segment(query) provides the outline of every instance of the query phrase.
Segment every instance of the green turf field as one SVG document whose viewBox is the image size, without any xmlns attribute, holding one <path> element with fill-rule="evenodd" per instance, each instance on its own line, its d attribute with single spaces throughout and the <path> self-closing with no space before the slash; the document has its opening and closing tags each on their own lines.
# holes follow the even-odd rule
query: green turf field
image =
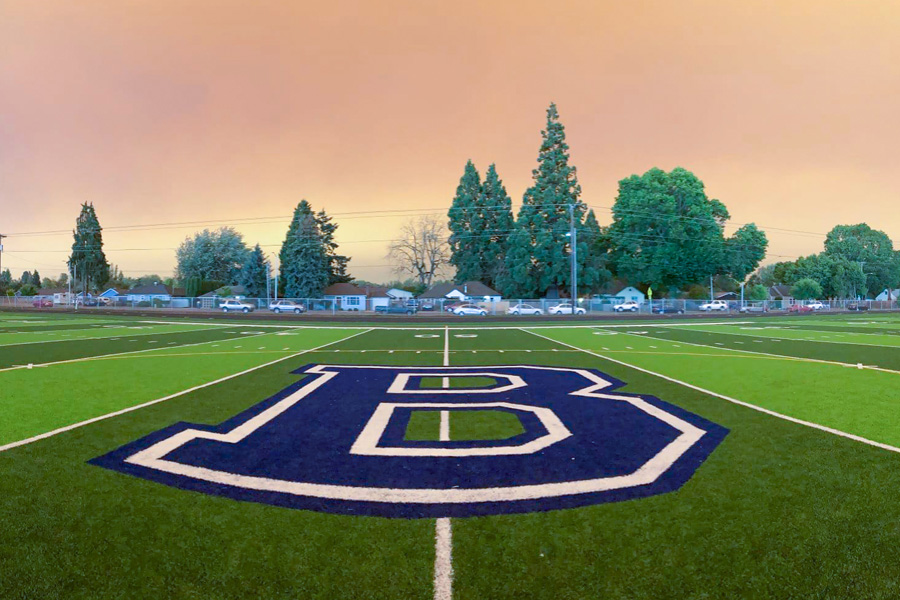
<svg viewBox="0 0 900 600">
<path fill-rule="evenodd" d="M 440 599 L 877 598 L 900 598 L 900 317 L 884 314 L 591 323 L 563 321 L 517 326 L 515 320 L 484 327 L 470 320 L 448 320 L 450 327 L 303 326 L 295 321 L 260 323 L 249 320 L 197 322 L 0 312 L 0 598 L 345 598 Z M 403 519 L 299 510 L 186 490 L 89 464 L 91 460 L 177 423 L 217 426 L 305 378 L 291 372 L 306 364 L 426 367 L 470 367 L 516 365 L 596 369 L 626 383 L 620 392 L 651 395 L 730 430 L 681 488 L 653 496 L 572 508 L 475 517 Z M 522 420 L 501 406 L 454 411 L 438 406 L 413 407 L 399 437 L 411 444 L 469 443 L 506 444 L 525 433 Z M 416 393 L 466 392 L 500 385 L 498 375 L 424 376 L 411 384 Z M 367 380 L 355 383 L 364 395 Z"/>
</svg>

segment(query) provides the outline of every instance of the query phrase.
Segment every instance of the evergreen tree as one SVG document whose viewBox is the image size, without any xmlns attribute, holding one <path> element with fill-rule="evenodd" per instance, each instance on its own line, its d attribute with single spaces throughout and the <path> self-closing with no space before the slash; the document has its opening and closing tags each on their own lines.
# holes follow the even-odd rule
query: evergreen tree
<svg viewBox="0 0 900 600">
<path fill-rule="evenodd" d="M 332 218 L 322 209 L 314 216 L 321 235 L 327 258 L 329 275 L 328 285 L 336 283 L 348 283 L 354 279 L 347 272 L 347 267 L 350 257 L 337 254 L 338 245 L 334 240 L 334 235 L 339 225 L 332 222 Z"/>
<path fill-rule="evenodd" d="M 31 283 L 31 273 L 28 271 L 24 271 L 21 276 L 19 280 L 19 285 L 21 286 L 26 285 L 30 285 Z"/>
<path fill-rule="evenodd" d="M 71 254 L 68 260 L 69 269 L 77 272 L 77 279 L 82 282 L 82 288 L 95 289 L 109 280 L 109 264 L 106 259 L 103 249 L 102 230 L 93 205 L 89 203 L 85 203 L 77 220 Z"/>
<path fill-rule="evenodd" d="M 589 210 L 581 227 L 578 228 L 577 281 L 582 292 L 596 292 L 611 279 L 612 275 L 608 268 L 608 241 L 596 218 L 593 210 Z"/>
<path fill-rule="evenodd" d="M 267 290 L 268 268 L 269 264 L 261 247 L 258 243 L 249 253 L 241 271 L 239 280 L 241 285 L 245 288 L 246 296 L 252 298 L 260 298 L 266 296 Z"/>
<path fill-rule="evenodd" d="M 479 174 L 470 159 L 466 165 L 448 214 L 449 219 L 448 228 L 450 232 L 449 242 L 451 255 L 450 262 L 456 269 L 456 282 L 481 281 L 485 276 L 481 254 L 480 235 L 484 229 L 482 212 L 478 206 L 482 188 Z"/>
<path fill-rule="evenodd" d="M 537 295 L 536 280 L 532 275 L 535 268 L 535 261 L 532 251 L 532 240 L 531 233 L 517 223 L 507 242 L 506 253 L 502 271 L 498 275 L 498 289 L 505 297 L 522 299 L 533 298 Z"/>
<path fill-rule="evenodd" d="M 307 201 L 303 199 L 295 209 L 293 217 L 279 255 L 280 261 L 280 277 L 283 284 L 284 296 L 294 298 L 321 297 L 325 288 L 329 283 L 330 274 L 329 267 L 329 258 L 316 217 Z"/>
<path fill-rule="evenodd" d="M 581 189 L 578 183 L 576 169 L 569 165 L 569 148 L 565 140 L 565 132 L 555 104 L 551 104 L 547 111 L 547 127 L 542 132 L 542 141 L 538 158 L 539 167 L 533 171 L 534 184 L 524 193 L 523 204 L 518 214 L 517 228 L 522 230 L 511 238 L 506 258 L 506 275 L 504 280 L 509 289 L 543 292 L 554 286 L 568 290 L 570 275 L 570 240 L 566 236 L 570 227 L 569 207 L 573 208 L 575 227 L 581 227 L 587 208 L 580 199 Z M 520 261 L 529 249 L 532 257 L 527 269 L 523 269 Z"/>
<path fill-rule="evenodd" d="M 5 269 L 0 275 L 0 291 L 4 291 L 11 288 L 13 284 L 13 279 L 11 273 L 9 269 Z"/>
<path fill-rule="evenodd" d="M 40 288 L 42 282 L 41 277 L 38 271 L 36 269 L 32 274 L 30 283 L 35 286 L 35 287 Z"/>
<path fill-rule="evenodd" d="M 511 199 L 497 173 L 495 165 L 491 164 L 488 168 L 478 199 L 478 208 L 482 214 L 480 221 L 481 229 L 476 231 L 481 263 L 482 282 L 495 289 L 504 266 L 509 237 L 513 231 L 514 224 Z M 458 278 L 463 281 L 470 280 Z"/>
</svg>

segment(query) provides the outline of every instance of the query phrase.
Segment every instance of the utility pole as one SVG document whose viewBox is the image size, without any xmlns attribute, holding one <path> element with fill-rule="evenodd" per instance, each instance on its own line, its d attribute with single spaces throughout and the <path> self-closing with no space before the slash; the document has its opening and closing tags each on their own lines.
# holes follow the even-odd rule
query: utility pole
<svg viewBox="0 0 900 600">
<path fill-rule="evenodd" d="M 270 265 L 267 260 L 266 265 L 266 296 L 267 294 L 266 301 L 267 299 L 266 306 L 268 307 L 270 304 L 270 300 L 271 296 L 270 292 L 271 278 L 271 269 Z"/>
<path fill-rule="evenodd" d="M 7 235 L 1 234 L 0 235 L 0 273 L 2 273 L 2 256 L 3 246 L 2 241 L 5 237 L 9 237 Z"/>
<path fill-rule="evenodd" d="M 714 299 L 714 292 L 713 275 L 710 275 L 710 301 L 711 303 Z"/>
<path fill-rule="evenodd" d="M 577 298 L 577 232 L 575 228 L 574 211 L 574 205 L 570 204 L 568 207 L 570 219 L 570 230 L 569 234 L 570 240 L 570 248 L 571 270 L 570 278 L 571 286 L 572 314 L 576 314 Z"/>
</svg>

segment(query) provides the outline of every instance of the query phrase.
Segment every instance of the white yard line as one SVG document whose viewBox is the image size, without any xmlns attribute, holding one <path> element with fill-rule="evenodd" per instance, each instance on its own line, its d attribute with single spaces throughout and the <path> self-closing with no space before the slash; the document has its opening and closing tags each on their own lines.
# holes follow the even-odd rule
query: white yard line
<svg viewBox="0 0 900 600">
<path fill-rule="evenodd" d="M 796 418 L 702 388 L 694 385 L 623 361 L 618 360 L 569 344 L 542 335 L 529 330 L 522 330 L 536 336 L 555 343 L 572 348 L 593 356 L 657 377 L 723 400 L 741 406 L 790 422 L 802 425 L 896 453 L 900 453 L 900 448 L 879 442 L 815 423 Z"/>
<path fill-rule="evenodd" d="M 900 348 L 899 346 L 848 341 L 837 341 L 818 339 L 795 338 L 772 335 L 743 333 L 739 333 L 731 331 L 707 331 L 700 328 L 708 326 L 705 324 L 694 324 L 695 329 L 690 330 L 702 333 L 725 335 L 731 335 L 775 340 L 805 342 L 833 344 L 854 345 L 870 346 L 882 348 Z M 810 331 L 808 332 L 827 333 L 816 330 L 790 330 L 799 332 Z M 861 335 L 882 335 L 886 336 L 888 334 L 858 334 Z M 847 335 L 856 335 L 855 333 L 847 332 L 843 333 Z M 896 336 L 888 336 L 889 337 L 898 337 Z"/>
<path fill-rule="evenodd" d="M 783 355 L 771 353 L 740 349 L 735 349 L 718 346 L 712 346 L 704 344 L 655 337 L 648 334 L 638 335 L 625 333 L 634 337 L 648 338 L 663 341 L 711 349 L 721 351 L 726 351 L 738 355 L 742 354 L 757 355 L 781 359 L 789 361 L 805 362 L 825 364 L 847 367 L 859 368 L 859 364 L 804 357 L 799 357 L 791 355 Z M 896 374 L 900 374 L 900 371 L 885 368 L 872 365 L 862 365 L 864 369 Z M 711 356 L 725 356 L 720 354 Z"/>
<path fill-rule="evenodd" d="M 453 573 L 452 558 L 452 526 L 450 517 L 436 518 L 435 535 L 434 596 L 434 600 L 452 600 Z M 445 415 L 446 411 L 441 411 L 440 441 L 449 441 L 449 414 Z M 444 327 L 444 345 L 443 366 L 449 366 L 449 327 Z M 449 388 L 449 380 L 444 386 Z"/>
<path fill-rule="evenodd" d="M 135 411 L 182 396 L 186 394 L 230 380 L 252 372 L 304 354 L 316 351 L 327 346 L 342 342 L 372 330 L 368 329 L 335 341 L 289 355 L 210 382 L 198 385 L 170 395 L 96 417 L 28 438 L 0 446 L 0 452 L 29 444 L 94 423 Z"/>
<path fill-rule="evenodd" d="M 98 360 L 136 354 L 163 350 L 159 347 L 140 350 L 91 356 L 44 363 L 34 363 L 34 366 L 48 366 Z M 265 332 L 252 335 L 242 335 L 238 337 L 215 340 L 180 345 L 168 350 L 172 350 L 203 345 L 216 343 L 217 344 L 231 341 L 244 340 L 264 335 L 270 335 L 270 333 Z M 0 368 L 0 373 L 19 369 L 28 368 L 24 365 L 10 367 Z M 163 353 L 159 356 L 165 356 Z"/>
<path fill-rule="evenodd" d="M 13 346 L 37 344 L 48 343 L 71 342 L 81 342 L 97 340 L 104 340 L 114 338 L 119 338 L 121 339 L 134 337 L 154 335 L 169 335 L 179 333 L 190 333 L 215 329 L 215 327 L 200 329 L 189 329 L 182 331 L 158 332 L 160 331 L 125 334 L 121 329 L 107 336 L 91 337 L 83 338 L 79 337 L 64 339 L 43 340 L 23 342 L 17 342 L 5 344 L 0 344 L 0 348 L 4 348 Z"/>
</svg>

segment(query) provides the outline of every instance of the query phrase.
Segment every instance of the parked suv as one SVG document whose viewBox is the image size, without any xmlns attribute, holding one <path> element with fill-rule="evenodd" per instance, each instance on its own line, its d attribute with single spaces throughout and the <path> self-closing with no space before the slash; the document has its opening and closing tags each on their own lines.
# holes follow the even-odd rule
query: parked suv
<svg viewBox="0 0 900 600">
<path fill-rule="evenodd" d="M 385 314 L 403 314 L 412 315 L 417 312 L 417 308 L 413 305 L 391 304 L 387 305 L 379 305 L 374 308 L 376 313 Z"/>
<path fill-rule="evenodd" d="M 635 312 L 639 311 L 640 305 L 636 301 L 630 300 L 613 306 L 613 310 L 616 312 L 622 312 L 626 311 Z"/>
<path fill-rule="evenodd" d="M 699 310 L 706 312 L 719 311 L 728 311 L 728 303 L 723 300 L 714 300 L 700 305 Z"/>
<path fill-rule="evenodd" d="M 270 304 L 270 310 L 274 313 L 278 314 L 282 312 L 293 312 L 296 314 L 300 314 L 306 311 L 305 307 L 302 305 L 289 300 L 276 300 Z"/>
<path fill-rule="evenodd" d="M 253 311 L 256 308 L 251 304 L 234 299 L 230 299 L 220 303 L 220 308 L 226 313 L 233 311 L 238 311 L 246 313 Z"/>
</svg>

